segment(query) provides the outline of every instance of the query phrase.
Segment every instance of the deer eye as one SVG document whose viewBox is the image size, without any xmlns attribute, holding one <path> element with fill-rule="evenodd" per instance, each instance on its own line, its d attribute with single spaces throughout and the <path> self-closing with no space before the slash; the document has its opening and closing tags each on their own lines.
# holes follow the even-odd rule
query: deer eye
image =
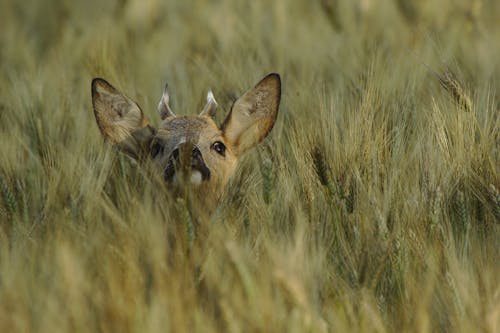
<svg viewBox="0 0 500 333">
<path fill-rule="evenodd" d="M 216 151 L 216 152 L 222 156 L 225 156 L 226 148 L 226 147 L 222 142 L 218 141 L 217 141 L 212 144 L 212 149 Z"/>
<path fill-rule="evenodd" d="M 154 158 L 161 152 L 162 148 L 161 144 L 157 141 L 156 142 L 155 141 L 151 147 L 151 157 Z"/>
</svg>

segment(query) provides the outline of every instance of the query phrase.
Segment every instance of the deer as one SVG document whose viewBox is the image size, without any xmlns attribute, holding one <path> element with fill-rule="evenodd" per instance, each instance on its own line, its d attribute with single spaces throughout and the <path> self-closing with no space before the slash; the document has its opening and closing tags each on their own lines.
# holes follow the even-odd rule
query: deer
<svg viewBox="0 0 500 333">
<path fill-rule="evenodd" d="M 214 117 L 218 105 L 211 90 L 207 94 L 206 103 L 199 115 L 175 115 L 169 104 L 170 98 L 166 83 L 158 107 L 158 111 L 161 121 L 158 127 L 154 127 L 145 116 L 139 105 L 102 78 L 93 78 L 91 86 L 93 111 L 99 129 L 105 140 L 136 161 L 138 165 L 149 163 L 160 176 L 163 184 L 174 193 L 178 193 L 179 188 L 188 187 L 205 206 L 216 206 L 223 194 L 243 155 L 265 139 L 273 128 L 277 118 L 281 97 L 281 80 L 278 73 L 270 73 L 235 101 L 221 125 L 216 124 Z"/>
</svg>

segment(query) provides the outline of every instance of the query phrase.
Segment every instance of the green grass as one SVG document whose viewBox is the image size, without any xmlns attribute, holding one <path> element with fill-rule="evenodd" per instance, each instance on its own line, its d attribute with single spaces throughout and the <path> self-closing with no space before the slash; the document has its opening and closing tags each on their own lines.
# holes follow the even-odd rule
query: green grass
<svg viewBox="0 0 500 333">
<path fill-rule="evenodd" d="M 500 331 L 500 190 L 499 167 L 500 51 L 499 2 L 490 0 L 426 1 L 387 0 L 251 1 L 246 6 L 235 1 L 136 1 L 30 1 L 0 2 L 0 332 L 442 332 Z M 211 87 L 220 105 L 216 119 L 221 122 L 235 97 L 272 70 L 282 74 L 282 102 L 276 126 L 263 144 L 245 156 L 228 189 L 228 195 L 209 220 L 199 221 L 183 200 L 176 199 L 126 157 L 105 145 L 96 125 L 91 106 L 90 81 L 101 75 L 137 101 L 154 124 L 160 123 L 155 109 L 166 79 L 171 87 L 174 113 L 199 114 L 207 89 Z"/>
</svg>

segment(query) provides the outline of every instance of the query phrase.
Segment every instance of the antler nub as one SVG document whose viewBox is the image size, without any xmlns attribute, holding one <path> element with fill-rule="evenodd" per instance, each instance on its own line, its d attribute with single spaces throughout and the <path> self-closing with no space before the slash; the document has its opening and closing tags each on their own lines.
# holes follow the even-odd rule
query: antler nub
<svg viewBox="0 0 500 333">
<path fill-rule="evenodd" d="M 206 116 L 213 117 L 215 114 L 216 109 L 218 105 L 211 90 L 212 89 L 209 89 L 207 95 L 207 102 L 199 116 Z"/>
<path fill-rule="evenodd" d="M 174 117 L 175 115 L 172 111 L 169 106 L 169 96 L 167 88 L 168 87 L 168 83 L 166 83 L 164 89 L 161 99 L 158 105 L 158 111 L 162 120 L 166 119 L 168 117 Z"/>
</svg>

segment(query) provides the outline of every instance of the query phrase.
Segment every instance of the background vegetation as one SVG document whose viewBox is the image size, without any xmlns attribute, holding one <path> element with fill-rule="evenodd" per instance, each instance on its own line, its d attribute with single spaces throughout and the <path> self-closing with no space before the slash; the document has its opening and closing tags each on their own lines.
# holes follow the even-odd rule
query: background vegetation
<svg viewBox="0 0 500 333">
<path fill-rule="evenodd" d="M 499 164 L 500 2 L 495 0 L 411 1 L 407 0 L 313 1 L 126 1 L 9 0 L 0 2 L 0 332 L 350 332 L 500 332 L 500 199 Z M 272 70 L 282 74 L 283 96 L 277 125 L 265 143 L 245 157 L 226 198 L 211 219 L 199 222 L 184 200 L 176 199 L 128 159 L 105 145 L 98 131 L 91 108 L 90 81 L 94 76 L 103 76 L 137 101 L 154 124 L 160 122 L 155 109 L 165 80 L 171 85 L 175 113 L 198 114 L 208 87 L 212 87 L 221 107 L 216 118 L 222 120 L 233 99 Z"/>
</svg>

